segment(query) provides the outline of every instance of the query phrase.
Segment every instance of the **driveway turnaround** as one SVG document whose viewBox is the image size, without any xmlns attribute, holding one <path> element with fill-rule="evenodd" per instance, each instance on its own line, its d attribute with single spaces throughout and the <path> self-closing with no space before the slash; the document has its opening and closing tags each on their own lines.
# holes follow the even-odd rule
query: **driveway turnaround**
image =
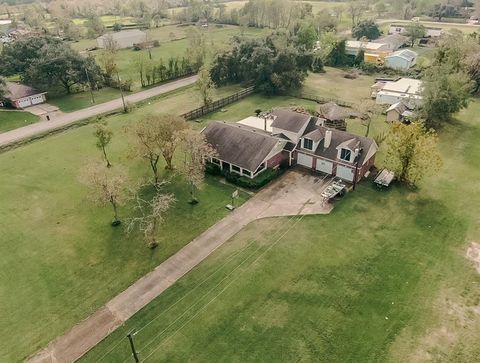
<svg viewBox="0 0 480 363">
<path fill-rule="evenodd" d="M 258 193 L 243 205 L 235 210 L 229 215 L 211 227 L 175 254 L 114 298 L 92 315 L 78 324 L 68 332 L 51 343 L 28 361 L 34 363 L 64 363 L 76 361 L 127 320 L 177 281 L 183 276 L 200 263 L 248 224 L 257 219 L 278 216 L 313 214 L 326 214 L 331 211 L 332 206 L 323 202 L 321 194 L 332 178 L 324 178 L 297 171 L 289 171 L 278 180 Z"/>
<path fill-rule="evenodd" d="M 114 100 L 69 113 L 63 114 L 54 118 L 49 121 L 42 121 L 23 127 L 0 134 L 0 148 L 4 147 L 19 141 L 23 140 L 55 130 L 95 116 L 101 115 L 110 112 L 123 108 L 122 98 L 119 98 Z M 179 88 L 187 86 L 195 83 L 198 77 L 196 75 L 168 83 L 136 93 L 124 97 L 126 102 L 135 103 L 173 91 Z"/>
</svg>

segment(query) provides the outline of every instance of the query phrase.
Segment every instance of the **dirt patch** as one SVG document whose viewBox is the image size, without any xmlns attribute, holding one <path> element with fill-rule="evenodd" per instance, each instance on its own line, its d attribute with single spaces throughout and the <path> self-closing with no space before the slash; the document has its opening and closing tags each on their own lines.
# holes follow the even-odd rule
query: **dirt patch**
<svg viewBox="0 0 480 363">
<path fill-rule="evenodd" d="M 480 273 L 480 243 L 473 242 L 472 241 L 467 249 L 466 256 L 466 258 L 474 264 L 474 266 L 478 273 Z"/>
</svg>

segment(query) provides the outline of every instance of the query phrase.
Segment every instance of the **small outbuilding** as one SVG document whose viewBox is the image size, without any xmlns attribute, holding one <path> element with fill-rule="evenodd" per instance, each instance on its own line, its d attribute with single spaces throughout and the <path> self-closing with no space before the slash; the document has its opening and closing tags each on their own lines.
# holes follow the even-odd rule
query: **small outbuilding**
<svg viewBox="0 0 480 363">
<path fill-rule="evenodd" d="M 123 31 L 105 34 L 101 36 L 96 39 L 97 45 L 100 48 L 108 48 L 113 46 L 120 49 L 126 48 L 130 48 L 137 44 L 146 43 L 147 39 L 146 33 L 137 29 L 132 29 Z"/>
<path fill-rule="evenodd" d="M 403 122 L 408 121 L 413 117 L 413 107 L 411 107 L 406 103 L 402 101 L 399 102 L 394 104 L 389 107 L 386 112 L 387 116 L 387 122 L 394 122 L 399 121 Z"/>
<path fill-rule="evenodd" d="M 411 50 L 407 49 L 403 49 L 395 52 L 385 58 L 385 65 L 386 67 L 398 70 L 405 71 L 409 70 L 412 67 L 416 65 L 418 54 Z"/>
<path fill-rule="evenodd" d="M 4 97 L 3 104 L 17 109 L 21 109 L 46 102 L 46 96 L 47 92 L 41 91 L 29 86 L 14 82 L 6 82 L 6 89 L 7 91 Z"/>
</svg>

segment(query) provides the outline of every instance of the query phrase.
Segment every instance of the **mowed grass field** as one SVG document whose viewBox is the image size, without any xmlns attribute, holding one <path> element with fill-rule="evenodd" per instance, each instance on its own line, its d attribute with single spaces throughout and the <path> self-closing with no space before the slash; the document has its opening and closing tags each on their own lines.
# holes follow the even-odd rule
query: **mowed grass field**
<svg viewBox="0 0 480 363">
<path fill-rule="evenodd" d="M 172 181 L 165 189 L 175 194 L 177 201 L 167 214 L 158 236 L 160 244 L 154 251 L 148 249 L 140 233 L 126 235 L 123 229 L 109 226 L 113 216 L 110 207 L 97 207 L 88 200 L 87 190 L 79 181 L 82 167 L 91 160 L 101 160 L 101 153 L 95 148 L 94 125 L 87 125 L 0 154 L 0 279 L 0 330 L 6 334 L 0 345 L 0 362 L 18 362 L 45 346 L 50 341 L 68 330 L 102 305 L 159 264 L 228 213 L 225 207 L 234 189 L 209 178 L 199 194 L 200 203 L 194 207 L 189 204 L 189 187 L 177 173 L 163 173 L 163 177 Z M 194 86 L 150 101 L 131 113 L 108 117 L 107 121 L 115 134 L 108 152 L 115 168 L 125 168 L 131 179 L 136 182 L 141 178 L 151 178 L 148 162 L 129 159 L 130 135 L 124 130 L 148 113 L 183 112 L 199 105 L 200 97 Z M 121 218 L 132 216 L 131 203 L 119 209 Z M 216 91 L 217 97 L 232 93 L 239 88 L 234 86 Z M 182 159 L 180 155 L 175 164 L 180 168 Z M 240 204 L 247 196 L 241 193 Z"/>
<path fill-rule="evenodd" d="M 367 75 L 359 75 L 357 79 L 348 79 L 343 76 L 347 73 L 339 68 L 325 67 L 325 73 L 309 74 L 304 84 L 303 93 L 310 95 L 314 95 L 358 104 L 359 103 L 366 99 L 370 99 L 371 91 L 371 87 L 375 82 L 374 77 Z"/>
<path fill-rule="evenodd" d="M 269 361 L 372 362 L 477 362 L 480 355 L 478 340 L 480 336 L 480 276 L 465 257 L 468 243 L 480 240 L 480 195 L 478 191 L 480 148 L 478 144 L 480 104 L 478 100 L 440 130 L 440 145 L 444 163 L 442 170 L 424 181 L 419 189 L 411 190 L 396 184 L 390 190 L 378 191 L 369 180 L 361 183 L 356 190 L 338 202 L 330 215 L 259 220 L 249 225 L 197 268 L 136 315 L 83 358 L 82 362 L 116 362 L 130 359 L 130 349 L 125 335 L 132 330 L 138 331 L 134 338 L 141 362 L 180 361 L 231 361 L 246 362 Z"/>
<path fill-rule="evenodd" d="M 169 57 L 182 57 L 187 55 L 188 41 L 187 36 L 190 26 L 167 25 L 162 27 L 147 30 L 147 40 L 160 40 L 160 46 L 151 50 L 152 60 L 158 60 L 162 59 L 166 61 Z M 244 32 L 237 26 L 224 25 L 220 26 L 211 25 L 207 28 L 196 28 L 205 35 L 205 37 L 209 53 L 212 54 L 231 45 L 231 38 L 236 35 L 243 35 L 249 37 L 258 37 L 268 34 L 269 30 L 253 28 L 247 28 Z M 117 52 L 117 64 L 119 68 L 119 74 L 124 79 L 129 79 L 133 80 L 136 88 L 140 88 L 140 82 L 138 73 L 133 64 L 134 60 L 140 56 L 150 57 L 148 50 L 136 51 L 129 49 L 122 49 Z M 95 40 L 85 40 L 75 43 L 71 43 L 72 48 L 81 51 L 87 48 L 96 46 Z M 91 53 L 97 56 L 98 50 Z"/>
<path fill-rule="evenodd" d="M 31 124 L 38 121 L 40 119 L 34 115 L 27 112 L 17 111 L 0 110 L 0 133 Z"/>
</svg>

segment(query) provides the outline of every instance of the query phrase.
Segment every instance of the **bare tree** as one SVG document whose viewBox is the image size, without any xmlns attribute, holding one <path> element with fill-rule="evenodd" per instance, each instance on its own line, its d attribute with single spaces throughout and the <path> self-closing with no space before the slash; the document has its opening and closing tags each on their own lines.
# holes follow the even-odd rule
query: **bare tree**
<svg viewBox="0 0 480 363">
<path fill-rule="evenodd" d="M 135 210 L 138 214 L 138 216 L 132 218 L 128 221 L 127 232 L 130 233 L 137 228 L 143 235 L 148 247 L 152 249 L 158 246 L 157 236 L 159 227 L 164 220 L 165 213 L 175 201 L 173 194 L 165 194 L 161 193 L 156 189 L 157 191 L 152 200 L 147 200 L 138 193 L 135 194 Z M 140 188 L 141 191 L 144 188 Z"/>
<path fill-rule="evenodd" d="M 190 203 L 195 204 L 199 202 L 196 196 L 196 190 L 200 189 L 204 181 L 205 175 L 205 168 L 207 160 L 217 155 L 215 149 L 209 144 L 207 142 L 204 136 L 196 131 L 192 130 L 187 130 L 183 136 L 183 150 L 185 158 L 184 161 L 183 174 L 190 186 L 190 194 L 191 198 Z"/>
<path fill-rule="evenodd" d="M 365 6 L 363 2 L 356 0 L 348 2 L 348 11 L 351 18 L 352 24 L 352 28 L 356 26 L 358 23 L 362 14 L 365 10 Z"/>
<path fill-rule="evenodd" d="M 94 203 L 102 206 L 111 205 L 114 213 L 114 218 L 112 222 L 112 226 L 117 226 L 121 224 L 118 213 L 118 207 L 122 205 L 127 198 L 129 185 L 128 179 L 117 167 L 114 172 L 113 169 L 108 169 L 99 163 L 94 162 L 85 166 L 82 171 L 80 179 L 82 183 L 88 187 L 90 192 L 89 197 Z"/>
<path fill-rule="evenodd" d="M 97 140 L 96 147 L 101 150 L 103 154 L 103 156 L 107 164 L 106 166 L 109 168 L 112 166 L 107 155 L 106 151 L 106 147 L 110 144 L 113 134 L 113 133 L 108 127 L 107 123 L 105 122 L 103 123 L 99 123 L 95 125 L 95 136 Z"/>
<path fill-rule="evenodd" d="M 135 142 L 133 149 L 133 154 L 148 161 L 154 175 L 154 183 L 156 186 L 159 182 L 158 167 L 158 163 L 162 155 L 166 163 L 166 169 L 173 170 L 173 165 L 172 160 L 176 149 L 180 143 L 182 131 L 188 128 L 188 124 L 181 118 L 176 115 L 152 115 L 145 117 L 142 121 L 138 122 L 134 128 Z"/>
</svg>

